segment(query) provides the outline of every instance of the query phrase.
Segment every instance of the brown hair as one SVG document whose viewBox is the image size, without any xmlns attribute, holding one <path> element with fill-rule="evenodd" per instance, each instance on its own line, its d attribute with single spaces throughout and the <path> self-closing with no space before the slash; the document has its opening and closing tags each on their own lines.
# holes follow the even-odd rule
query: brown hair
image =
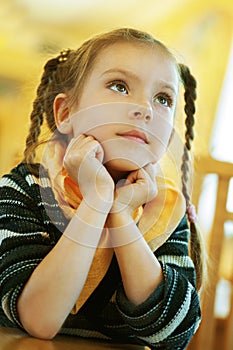
<svg viewBox="0 0 233 350">
<path fill-rule="evenodd" d="M 160 47 L 164 53 L 172 58 L 176 62 L 174 57 L 164 44 L 154 38 L 150 34 L 130 28 L 122 28 L 98 35 L 86 41 L 76 50 L 70 50 L 62 52 L 59 56 L 48 61 L 45 65 L 43 74 L 37 90 L 37 95 L 33 105 L 33 109 L 31 115 L 31 124 L 28 136 L 26 140 L 26 147 L 24 153 L 24 161 L 31 165 L 34 161 L 36 148 L 40 144 L 39 139 L 43 122 L 45 117 L 48 127 L 52 133 L 56 130 L 53 111 L 53 103 L 56 95 L 63 92 L 68 94 L 70 105 L 77 103 L 78 94 L 82 89 L 85 80 L 90 71 L 93 66 L 95 59 L 102 49 L 120 41 L 124 41 L 142 43 L 147 45 Z M 190 204 L 190 197 L 188 191 L 188 185 L 190 173 L 189 164 L 189 153 L 194 136 L 193 128 L 194 122 L 196 91 L 196 81 L 186 66 L 176 63 L 179 74 L 185 90 L 184 96 L 185 100 L 185 111 L 186 117 L 185 122 L 186 126 L 185 141 L 182 163 L 182 189 L 186 202 L 187 208 Z M 197 288 L 199 289 L 202 283 L 203 260 L 202 259 L 201 238 L 194 223 L 190 223 L 191 235 L 191 256 L 195 264 L 197 279 Z M 58 137 L 63 137 L 57 130 Z"/>
</svg>

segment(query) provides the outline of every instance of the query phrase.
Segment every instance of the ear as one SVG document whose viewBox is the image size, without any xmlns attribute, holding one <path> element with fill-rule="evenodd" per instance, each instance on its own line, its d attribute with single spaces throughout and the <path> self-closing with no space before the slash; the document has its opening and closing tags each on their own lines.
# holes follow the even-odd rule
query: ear
<svg viewBox="0 0 233 350">
<path fill-rule="evenodd" d="M 55 97 L 53 105 L 54 117 L 57 129 L 58 129 L 60 133 L 64 134 L 68 134 L 72 133 L 72 125 L 70 121 L 69 107 L 68 102 L 68 97 L 65 93 L 60 93 Z"/>
</svg>

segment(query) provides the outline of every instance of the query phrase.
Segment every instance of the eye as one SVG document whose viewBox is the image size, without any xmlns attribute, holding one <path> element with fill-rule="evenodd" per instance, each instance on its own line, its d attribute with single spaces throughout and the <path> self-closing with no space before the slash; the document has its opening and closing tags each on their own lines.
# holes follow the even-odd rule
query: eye
<svg viewBox="0 0 233 350">
<path fill-rule="evenodd" d="M 126 83 L 123 81 L 114 81 L 108 84 L 108 88 L 114 91 L 118 92 L 122 94 L 128 94 L 128 89 Z"/>
<path fill-rule="evenodd" d="M 157 95 L 154 99 L 154 102 L 159 103 L 161 105 L 166 106 L 164 107 L 169 107 L 171 108 L 173 104 L 173 99 L 167 94 L 159 94 L 161 95 Z"/>
</svg>

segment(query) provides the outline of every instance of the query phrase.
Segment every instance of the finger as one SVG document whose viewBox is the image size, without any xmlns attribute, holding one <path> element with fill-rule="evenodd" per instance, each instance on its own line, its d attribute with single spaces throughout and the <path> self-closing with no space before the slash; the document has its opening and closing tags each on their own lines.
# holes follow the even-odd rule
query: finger
<svg viewBox="0 0 233 350">
<path fill-rule="evenodd" d="M 140 168 L 140 173 L 139 171 L 140 176 L 139 180 L 136 182 L 140 182 L 147 186 L 147 201 L 149 200 L 156 195 L 157 195 L 158 191 L 157 185 L 156 183 L 155 170 L 152 164 L 148 164 L 148 165 L 141 169 Z"/>
<path fill-rule="evenodd" d="M 156 175 L 156 165 L 151 163 L 147 164 L 143 169 L 145 170 L 152 180 L 153 181 L 155 181 Z"/>
<path fill-rule="evenodd" d="M 127 176 L 126 183 L 131 183 L 131 184 L 137 181 L 139 177 L 139 170 L 141 169 L 133 171 Z"/>
<path fill-rule="evenodd" d="M 144 168 L 139 168 L 141 169 L 138 169 L 132 172 L 128 175 L 127 180 L 131 183 L 132 183 L 142 180 L 144 181 L 145 179 L 149 179 L 149 175 L 148 174 Z"/>
<path fill-rule="evenodd" d="M 66 150 L 66 154 L 67 154 L 73 149 L 74 152 L 76 147 L 77 150 L 80 150 L 87 144 L 95 140 L 92 136 L 87 136 L 83 134 L 82 134 L 77 137 L 72 139 L 71 140 Z"/>
<path fill-rule="evenodd" d="M 66 151 L 66 155 L 70 150 L 70 149 L 76 145 L 81 141 L 84 140 L 86 136 L 82 134 L 78 136 L 79 137 L 73 138 L 71 139 L 68 145 Z"/>
<path fill-rule="evenodd" d="M 100 161 L 102 164 L 104 157 L 104 152 L 102 147 L 99 142 L 95 140 L 92 137 L 92 141 L 91 139 L 87 144 L 86 147 L 90 147 L 90 152 L 92 152 L 93 156 L 94 157 Z"/>
</svg>

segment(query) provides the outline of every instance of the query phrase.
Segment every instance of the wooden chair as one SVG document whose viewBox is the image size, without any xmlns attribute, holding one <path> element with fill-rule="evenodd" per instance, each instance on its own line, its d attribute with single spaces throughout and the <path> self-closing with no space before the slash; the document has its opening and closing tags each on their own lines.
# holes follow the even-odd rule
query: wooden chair
<svg viewBox="0 0 233 350">
<path fill-rule="evenodd" d="M 189 350 L 233 350 L 233 259 L 231 258 L 231 264 L 232 266 L 228 266 L 228 270 L 227 277 L 224 274 L 224 266 L 220 268 L 221 262 L 224 256 L 224 244 L 226 240 L 224 225 L 227 221 L 233 221 L 233 212 L 227 211 L 227 202 L 229 190 L 229 184 L 232 177 L 233 179 L 233 164 L 225 162 L 221 162 L 209 157 L 205 158 L 201 158 L 195 161 L 196 173 L 194 183 L 194 201 L 198 209 L 198 199 L 201 193 L 201 185 L 205 176 L 209 174 L 215 174 L 217 177 L 217 182 L 216 201 L 212 227 L 207 239 L 207 250 L 209 258 L 209 275 L 207 287 L 202 296 L 202 311 L 203 315 L 201 324 L 199 329 L 188 347 Z M 231 291 L 230 312 L 226 319 L 220 320 L 216 317 L 215 312 L 216 292 L 219 281 L 222 277 L 226 277 L 231 284 Z M 230 253 L 233 257 L 233 244 Z M 221 334 L 216 330 L 221 329 Z M 229 267 L 231 272 L 229 274 Z"/>
</svg>

